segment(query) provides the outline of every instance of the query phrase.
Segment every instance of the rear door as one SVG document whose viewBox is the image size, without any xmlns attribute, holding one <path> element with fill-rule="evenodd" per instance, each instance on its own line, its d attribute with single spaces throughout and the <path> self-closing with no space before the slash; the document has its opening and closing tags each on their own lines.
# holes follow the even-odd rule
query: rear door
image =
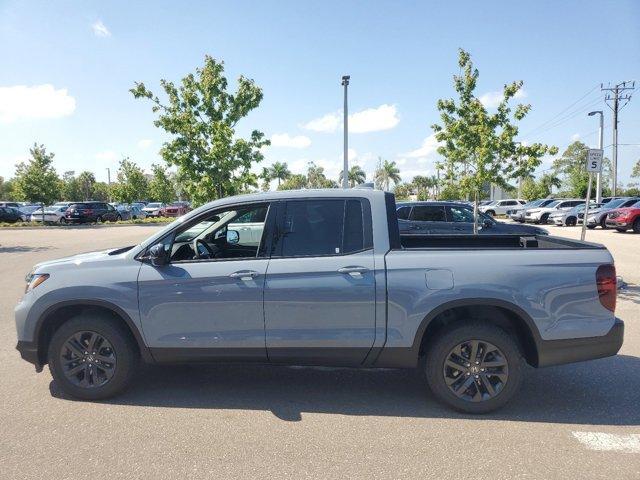
<svg viewBox="0 0 640 480">
<path fill-rule="evenodd" d="M 329 198 L 323 199 L 293 200 L 281 203 L 279 207 L 277 235 L 266 275 L 264 295 L 264 307 L 267 353 L 270 361 L 288 363 L 355 365 L 362 363 L 373 344 L 375 336 L 375 275 L 370 206 L 368 200 L 352 198 L 344 199 Z"/>
<path fill-rule="evenodd" d="M 427 234 L 444 234 L 449 233 L 451 228 L 447 223 L 445 207 L 441 205 L 415 205 L 411 212 L 410 219 L 415 228 L 410 233 Z"/>
</svg>

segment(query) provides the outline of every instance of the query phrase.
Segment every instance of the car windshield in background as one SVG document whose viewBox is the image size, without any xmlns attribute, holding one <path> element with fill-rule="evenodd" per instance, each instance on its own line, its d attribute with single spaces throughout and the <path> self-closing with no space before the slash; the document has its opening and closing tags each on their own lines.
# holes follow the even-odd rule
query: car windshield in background
<svg viewBox="0 0 640 480">
<path fill-rule="evenodd" d="M 603 209 L 612 209 L 617 207 L 623 204 L 626 200 L 627 199 L 614 199 L 616 200 L 612 200 L 604 205 L 603 204 Z"/>
<path fill-rule="evenodd" d="M 550 203 L 543 208 L 551 208 L 555 207 L 561 203 L 561 201 L 559 200 L 557 200 Z"/>
<path fill-rule="evenodd" d="M 149 203 L 147 206 L 147 208 L 158 208 L 162 207 L 162 204 L 160 203 Z"/>
</svg>

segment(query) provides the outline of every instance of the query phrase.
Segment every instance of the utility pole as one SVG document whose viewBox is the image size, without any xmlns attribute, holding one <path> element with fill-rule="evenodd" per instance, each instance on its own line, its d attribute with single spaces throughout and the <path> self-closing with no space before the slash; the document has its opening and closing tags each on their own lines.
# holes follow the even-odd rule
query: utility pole
<svg viewBox="0 0 640 480">
<path fill-rule="evenodd" d="M 611 192 L 612 196 L 616 196 L 617 184 L 618 135 L 618 115 L 620 110 L 630 102 L 631 98 L 631 93 L 625 94 L 625 91 L 635 89 L 635 81 L 624 81 L 613 86 L 603 87 L 601 84 L 601 91 L 606 91 L 605 101 L 611 109 L 613 113 L 612 132 L 613 130 L 612 149 L 612 185 Z"/>
<path fill-rule="evenodd" d="M 110 168 L 107 167 L 106 170 L 107 170 L 108 178 L 108 199 L 110 202 L 111 198 L 111 190 L 110 186 L 111 186 L 110 172 Z"/>
<path fill-rule="evenodd" d="M 588 116 L 599 114 L 599 138 L 598 149 L 603 150 L 603 117 L 604 119 L 603 111 L 593 111 L 588 113 Z M 601 172 L 598 172 L 596 176 L 596 203 L 600 204 L 602 200 Z"/>
<path fill-rule="evenodd" d="M 514 145 L 518 145 L 517 151 L 518 159 L 518 163 L 517 161 L 518 168 L 520 168 L 522 163 L 521 159 L 521 155 L 520 148 L 518 148 L 522 146 L 522 142 L 518 141 L 517 140 L 514 144 Z M 519 200 L 522 196 L 522 176 L 521 174 L 518 178 L 517 197 Z"/>
<path fill-rule="evenodd" d="M 343 75 L 342 78 L 342 85 L 344 88 L 344 109 L 343 113 L 344 117 L 343 121 L 344 131 L 344 149 L 343 172 L 342 186 L 345 190 L 349 188 L 349 184 L 348 151 L 348 88 L 350 77 L 349 75 Z"/>
</svg>

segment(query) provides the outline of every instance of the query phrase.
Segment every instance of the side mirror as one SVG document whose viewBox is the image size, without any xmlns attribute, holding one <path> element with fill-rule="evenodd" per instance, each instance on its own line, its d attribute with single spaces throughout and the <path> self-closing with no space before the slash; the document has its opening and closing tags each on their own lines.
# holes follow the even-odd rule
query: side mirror
<svg viewBox="0 0 640 480">
<path fill-rule="evenodd" d="M 490 228 L 494 225 L 493 224 L 490 220 L 486 219 L 485 218 L 482 222 L 483 229 L 484 228 Z"/>
<path fill-rule="evenodd" d="M 169 256 L 166 250 L 164 245 L 160 243 L 153 246 L 149 249 L 149 258 L 153 266 L 158 267 L 162 266 L 167 264 L 169 260 Z"/>
<path fill-rule="evenodd" d="M 227 230 L 226 237 L 226 242 L 229 244 L 238 244 L 239 242 L 240 237 L 239 236 L 239 232 L 235 230 Z"/>
</svg>

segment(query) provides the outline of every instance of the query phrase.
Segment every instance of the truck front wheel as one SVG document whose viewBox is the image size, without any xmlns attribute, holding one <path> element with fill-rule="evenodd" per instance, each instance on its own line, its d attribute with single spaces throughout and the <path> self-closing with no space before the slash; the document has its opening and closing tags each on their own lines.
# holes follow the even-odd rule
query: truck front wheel
<svg viewBox="0 0 640 480">
<path fill-rule="evenodd" d="M 110 397 L 119 393 L 127 386 L 135 372 L 138 361 L 138 355 L 132 339 L 113 319 L 100 314 L 88 312 L 66 321 L 54 334 L 49 345 L 48 360 L 50 371 L 57 385 L 64 393 L 80 399 L 89 400 L 98 400 Z"/>
<path fill-rule="evenodd" d="M 505 331 L 491 324 L 479 322 L 465 322 L 441 333 L 430 346 L 427 352 L 425 368 L 426 378 L 431 391 L 438 400 L 459 411 L 470 413 L 486 413 L 502 407 L 515 395 L 519 388 L 522 380 L 524 361 L 516 340 Z"/>
</svg>

